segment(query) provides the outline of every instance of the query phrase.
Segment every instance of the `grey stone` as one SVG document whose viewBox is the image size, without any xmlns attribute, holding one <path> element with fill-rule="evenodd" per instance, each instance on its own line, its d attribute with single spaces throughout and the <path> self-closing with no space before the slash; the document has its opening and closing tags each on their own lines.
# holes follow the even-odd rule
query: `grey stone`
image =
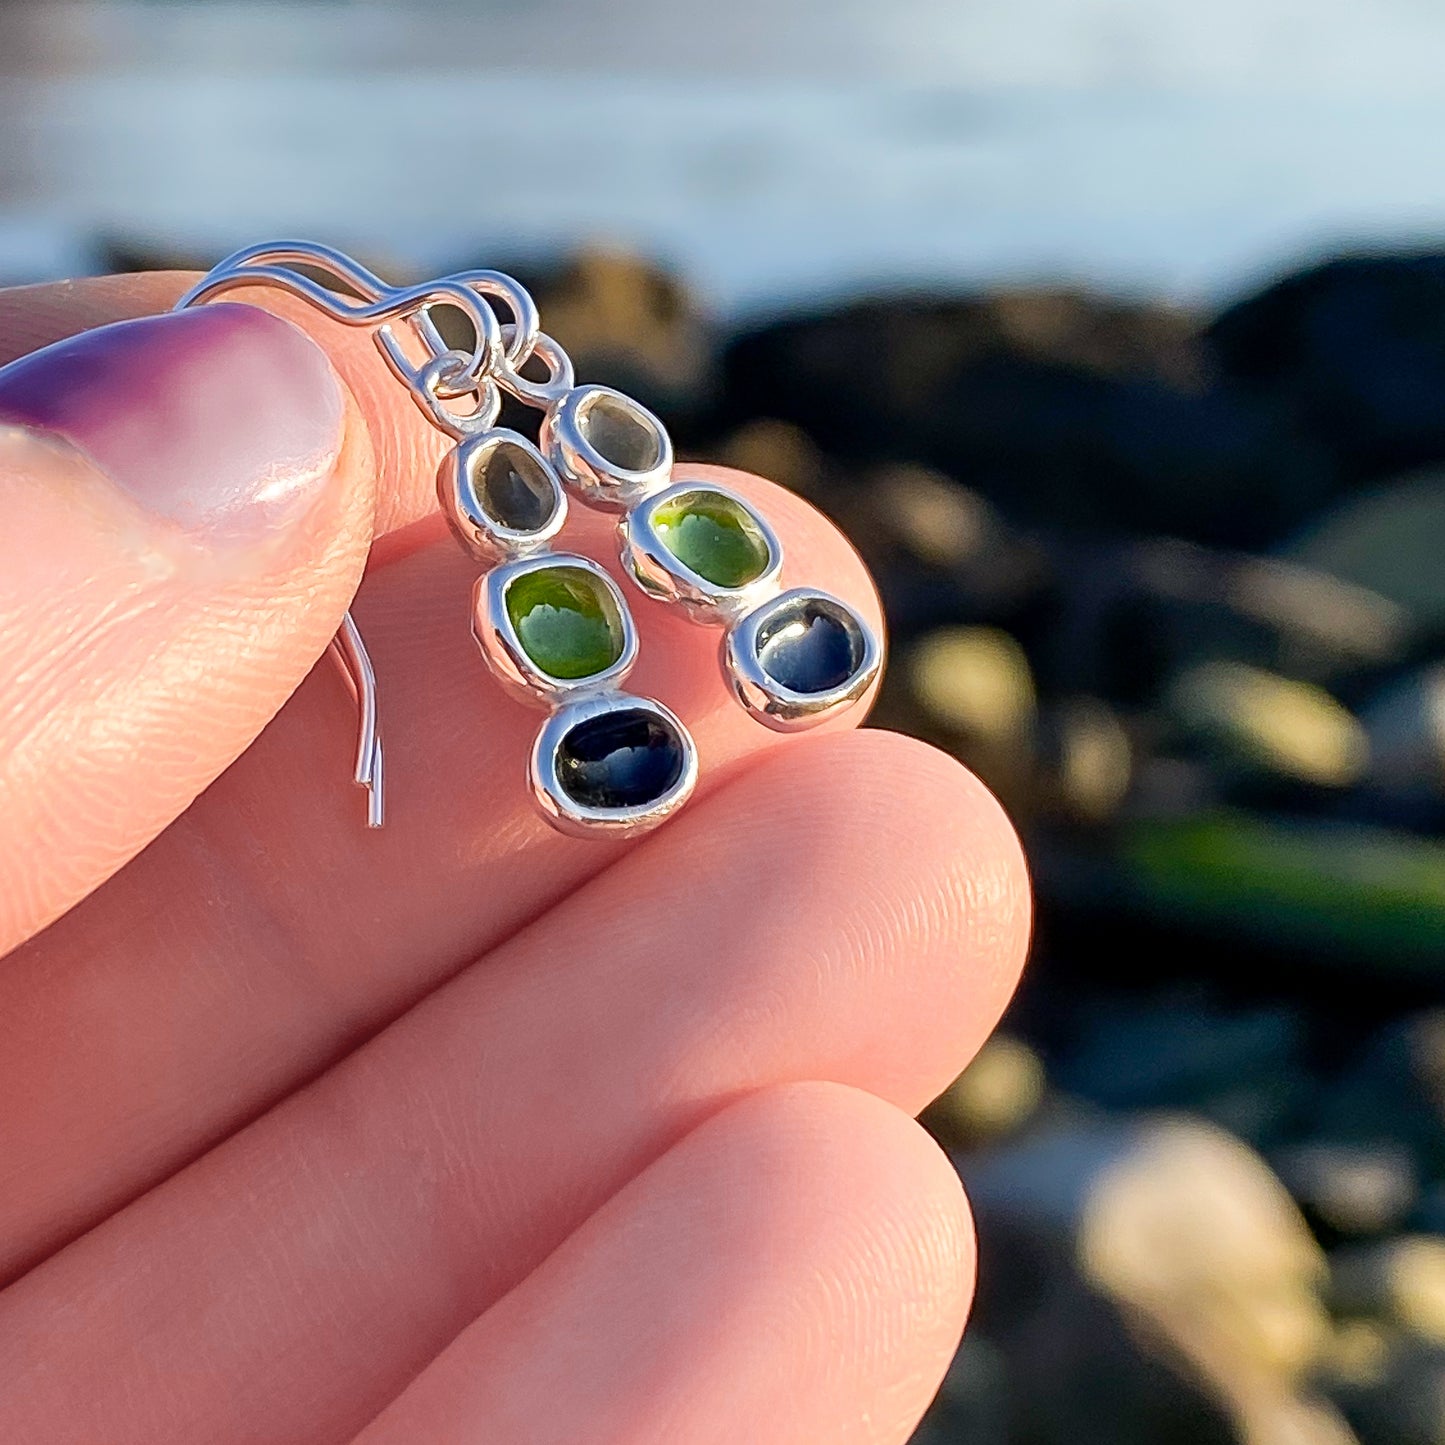
<svg viewBox="0 0 1445 1445">
<path fill-rule="evenodd" d="M 1417 1170 L 1409 1150 L 1394 1141 L 1351 1142 L 1312 1140 L 1271 1152 L 1270 1160 L 1287 1188 L 1312 1222 L 1337 1235 L 1355 1236 L 1378 1234 L 1401 1226 L 1417 1203 L 1420 1188 Z"/>
<path fill-rule="evenodd" d="M 975 1327 L 1002 1350 L 1019 1388 L 1010 1394 L 1010 1439 L 1035 1445 L 1254 1445 L 1352 1440 L 1336 1411 L 1312 1395 L 1309 1382 L 1332 1335 L 1323 1303 L 1324 1257 L 1283 1188 L 1257 1154 L 1217 1128 L 1186 1118 L 1156 1117 L 1122 1121 L 1103 1119 L 1039 1132 L 965 1163 L 964 1173 L 977 1214 L 983 1260 Z"/>
<path fill-rule="evenodd" d="M 961 1075 L 923 1112 L 922 1121 L 945 1146 L 964 1151 L 995 1143 L 1018 1132 L 1035 1116 L 1043 1100 L 1047 1083 L 1041 1058 L 1029 1045 L 1009 1034 L 996 1034 L 985 1044 Z"/>
<path fill-rule="evenodd" d="M 1295 561 L 1342 578 L 1396 604 L 1422 628 L 1438 634 L 1445 626 L 1445 571 L 1439 563 L 1445 552 L 1445 475 L 1432 473 L 1405 479 L 1342 504 L 1315 523 L 1288 548 L 1288 555 Z"/>
</svg>

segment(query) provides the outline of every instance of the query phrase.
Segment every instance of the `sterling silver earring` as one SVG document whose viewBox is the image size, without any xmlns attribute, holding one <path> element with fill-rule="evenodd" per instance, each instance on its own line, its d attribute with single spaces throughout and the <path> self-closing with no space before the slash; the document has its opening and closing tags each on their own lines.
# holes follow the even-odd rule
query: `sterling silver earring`
<svg viewBox="0 0 1445 1445">
<path fill-rule="evenodd" d="M 753 717 L 778 731 L 810 727 L 864 697 L 882 665 L 882 646 L 849 604 L 820 591 L 781 588 L 782 547 L 750 502 L 713 482 L 678 474 L 667 429 L 645 407 L 606 386 L 575 385 L 570 358 L 541 328 L 533 298 L 515 280 L 496 271 L 467 271 L 413 287 L 390 287 L 339 251 L 305 242 L 273 242 L 246 248 L 223 261 L 178 302 L 177 310 L 250 286 L 281 288 L 341 322 L 370 328 L 387 363 L 428 419 L 456 442 L 438 469 L 438 496 L 450 527 L 468 554 L 488 567 L 476 584 L 471 625 L 492 672 L 511 694 L 551 709 L 531 752 L 528 781 L 539 808 L 553 825 L 571 834 L 626 836 L 657 826 L 685 803 L 698 779 L 697 748 L 683 723 L 661 703 L 620 690 L 638 650 L 627 599 L 608 573 L 588 558 L 551 549 L 565 522 L 569 493 L 586 504 L 618 513 L 622 564 L 644 595 L 673 604 L 700 623 L 722 627 L 721 666 L 735 696 Z M 383 764 L 373 668 L 350 613 L 332 646 L 358 702 L 359 730 L 355 779 L 368 789 L 370 826 L 383 822 Z M 504 393 L 542 412 L 538 444 L 497 423 Z M 448 346 L 434 312 L 460 317 L 471 344 Z"/>
</svg>

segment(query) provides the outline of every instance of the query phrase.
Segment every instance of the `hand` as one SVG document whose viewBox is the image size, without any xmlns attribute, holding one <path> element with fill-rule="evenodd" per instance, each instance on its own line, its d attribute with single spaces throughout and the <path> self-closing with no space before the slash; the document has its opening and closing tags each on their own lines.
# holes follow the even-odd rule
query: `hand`
<svg viewBox="0 0 1445 1445">
<path fill-rule="evenodd" d="M 834 728 L 797 740 L 767 734 L 724 695 L 713 633 L 636 597 L 642 657 L 631 681 L 687 718 L 703 754 L 700 795 L 664 830 L 632 844 L 567 840 L 534 817 L 521 774 L 540 715 L 502 697 L 468 635 L 471 564 L 434 514 L 433 473 L 445 441 L 428 429 L 364 336 L 269 300 L 315 339 L 252 306 L 224 305 L 117 327 L 0 372 L 0 955 L 0 1097 L 0 1439 L 8 1445 L 571 1445 L 879 1445 L 906 1440 L 955 1347 L 972 1289 L 973 1245 L 965 1203 L 949 1164 L 910 1118 L 980 1046 L 1010 994 L 1027 941 L 1027 883 L 1013 832 L 985 789 L 941 753 L 895 735 Z M 0 293 L 0 362 L 102 322 L 164 311 L 188 281 L 153 275 Z M 350 783 L 353 706 L 331 666 L 307 675 L 349 602 L 376 536 L 356 610 L 381 682 L 391 810 L 385 831 L 365 830 L 363 796 Z M 805 503 L 755 478 L 728 475 L 777 525 L 792 577 L 828 587 L 877 615 L 866 575 L 842 538 Z M 580 514 L 568 534 L 581 550 L 612 562 L 609 519 Z"/>
</svg>

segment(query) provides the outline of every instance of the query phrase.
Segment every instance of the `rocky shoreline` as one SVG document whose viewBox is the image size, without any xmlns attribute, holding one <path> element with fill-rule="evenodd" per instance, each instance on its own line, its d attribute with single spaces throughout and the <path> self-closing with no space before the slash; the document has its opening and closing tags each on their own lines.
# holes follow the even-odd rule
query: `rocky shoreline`
<svg viewBox="0 0 1445 1445">
<path fill-rule="evenodd" d="M 1068 291 L 858 298 L 723 335 L 675 278 L 632 259 L 599 253 L 523 273 L 581 375 L 622 386 L 662 413 L 684 454 L 749 466 L 800 490 L 845 526 L 875 571 L 890 618 L 895 653 L 875 721 L 924 736 L 960 756 L 1003 797 L 1027 838 L 1041 906 L 1036 958 L 1003 1032 L 925 1117 L 969 1183 L 983 1244 L 977 1318 L 917 1445 L 1431 1445 L 1445 1433 L 1445 253 L 1344 257 L 1283 278 L 1211 317 Z M 112 248 L 112 266 L 184 262 Z"/>
</svg>

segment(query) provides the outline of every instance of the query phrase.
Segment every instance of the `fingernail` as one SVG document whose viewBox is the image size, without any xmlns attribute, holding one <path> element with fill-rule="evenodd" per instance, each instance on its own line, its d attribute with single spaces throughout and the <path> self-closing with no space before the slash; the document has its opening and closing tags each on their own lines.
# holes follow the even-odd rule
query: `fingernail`
<svg viewBox="0 0 1445 1445">
<path fill-rule="evenodd" d="M 219 303 L 112 324 L 64 340 L 0 368 L 0 420 L 59 437 L 88 456 L 99 469 L 147 508 L 199 533 L 284 525 L 305 510 L 325 485 L 340 449 L 345 408 L 340 384 L 325 354 L 298 328 L 249 304 Z"/>
</svg>

